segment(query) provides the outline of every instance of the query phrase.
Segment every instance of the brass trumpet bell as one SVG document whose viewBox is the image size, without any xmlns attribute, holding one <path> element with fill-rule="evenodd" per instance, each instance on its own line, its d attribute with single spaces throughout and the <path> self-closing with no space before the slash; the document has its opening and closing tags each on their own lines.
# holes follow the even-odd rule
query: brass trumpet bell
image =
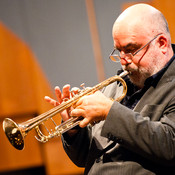
<svg viewBox="0 0 175 175">
<path fill-rule="evenodd" d="M 3 125 L 3 129 L 7 137 L 10 142 L 16 149 L 21 150 L 24 148 L 24 138 L 26 134 L 27 133 L 23 132 L 21 128 L 19 128 L 18 124 L 17 124 L 12 120 L 8 118 L 6 118 L 5 120 L 4 118 Z"/>
</svg>

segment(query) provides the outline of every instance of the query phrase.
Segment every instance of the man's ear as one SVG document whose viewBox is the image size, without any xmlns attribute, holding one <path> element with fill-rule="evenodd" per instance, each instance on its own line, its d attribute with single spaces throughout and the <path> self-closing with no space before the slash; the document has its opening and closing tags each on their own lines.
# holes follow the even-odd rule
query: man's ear
<svg viewBox="0 0 175 175">
<path fill-rule="evenodd" d="M 159 41 L 159 46 L 163 54 L 166 54 L 168 49 L 168 42 L 167 38 L 163 35 L 162 34 L 159 38 L 158 43 Z"/>
</svg>

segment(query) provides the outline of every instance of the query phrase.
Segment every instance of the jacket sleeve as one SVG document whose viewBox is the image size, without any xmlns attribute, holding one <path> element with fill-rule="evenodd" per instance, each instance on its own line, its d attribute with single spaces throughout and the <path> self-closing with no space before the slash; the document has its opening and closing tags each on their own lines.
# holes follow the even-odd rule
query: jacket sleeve
<svg viewBox="0 0 175 175">
<path fill-rule="evenodd" d="M 105 122 L 102 129 L 101 135 L 109 139 L 117 142 L 121 145 L 134 152 L 142 156 L 155 162 L 156 163 L 168 166 L 175 166 L 175 99 L 169 103 L 168 108 L 164 112 L 161 117 L 160 121 L 151 121 L 149 117 L 149 112 L 147 116 L 143 117 L 140 113 L 134 111 L 124 106 L 117 102 L 114 102 L 112 106 Z M 157 111 L 152 111 L 155 112 Z"/>
<path fill-rule="evenodd" d="M 61 138 L 62 139 L 63 147 L 65 151 L 69 157 L 74 163 L 75 164 L 79 167 L 85 167 L 85 164 L 86 162 L 89 149 L 91 137 L 91 131 L 90 133 L 91 128 L 90 127 L 86 127 L 84 128 L 79 128 L 79 130 L 77 134 L 73 137 L 69 137 L 67 133 L 63 134 Z"/>
</svg>

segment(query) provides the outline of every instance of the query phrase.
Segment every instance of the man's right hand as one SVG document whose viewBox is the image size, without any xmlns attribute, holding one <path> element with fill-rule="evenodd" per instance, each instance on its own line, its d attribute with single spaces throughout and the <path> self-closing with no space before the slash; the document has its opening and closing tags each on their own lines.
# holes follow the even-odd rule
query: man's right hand
<svg viewBox="0 0 175 175">
<path fill-rule="evenodd" d="M 57 99 L 57 100 L 51 98 L 47 96 L 44 97 L 45 100 L 54 106 L 57 106 L 64 102 L 65 102 L 71 98 L 72 98 L 72 93 L 77 94 L 79 90 L 78 88 L 72 88 L 71 92 L 70 89 L 70 85 L 68 84 L 63 87 L 62 92 L 61 91 L 59 87 L 57 85 L 55 88 L 55 92 Z M 60 114 L 62 118 L 63 122 L 67 120 L 72 116 L 70 116 L 71 108 L 73 107 L 70 107 L 66 109 L 60 113 Z M 77 130 L 76 129 L 72 129 L 67 132 L 70 136 L 71 136 L 77 133 Z"/>
</svg>

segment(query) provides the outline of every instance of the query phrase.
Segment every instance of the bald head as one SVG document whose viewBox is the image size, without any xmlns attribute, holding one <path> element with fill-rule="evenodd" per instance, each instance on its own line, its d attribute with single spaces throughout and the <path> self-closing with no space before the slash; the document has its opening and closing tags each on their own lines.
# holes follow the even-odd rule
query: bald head
<svg viewBox="0 0 175 175">
<path fill-rule="evenodd" d="M 153 36 L 158 33 L 163 33 L 167 35 L 169 35 L 169 31 L 167 22 L 166 21 L 166 20 L 161 12 L 155 8 L 147 4 L 145 4 L 141 3 L 143 4 L 138 4 L 131 6 L 124 11 L 117 19 L 114 24 L 114 26 L 113 30 L 117 29 L 116 28 L 116 27 L 120 27 L 120 30 L 125 27 L 127 27 L 129 31 L 132 30 L 140 30 L 140 32 L 144 32 L 147 35 L 151 35 Z"/>
<path fill-rule="evenodd" d="M 143 87 L 146 79 L 152 75 L 156 73 L 164 67 L 166 63 L 170 60 L 173 55 L 173 51 L 171 45 L 171 38 L 169 32 L 167 23 L 162 13 L 158 10 L 150 5 L 141 3 L 142 4 L 137 4 L 130 7 L 125 10 L 117 19 L 114 24 L 113 28 L 113 32 L 114 46 L 119 52 L 120 56 L 122 55 L 120 60 L 123 67 L 122 68 L 132 73 L 129 76 L 131 81 L 139 87 Z M 130 52 L 132 54 L 132 58 L 130 57 Z M 126 56 L 126 53 L 129 53 L 129 55 Z"/>
</svg>

